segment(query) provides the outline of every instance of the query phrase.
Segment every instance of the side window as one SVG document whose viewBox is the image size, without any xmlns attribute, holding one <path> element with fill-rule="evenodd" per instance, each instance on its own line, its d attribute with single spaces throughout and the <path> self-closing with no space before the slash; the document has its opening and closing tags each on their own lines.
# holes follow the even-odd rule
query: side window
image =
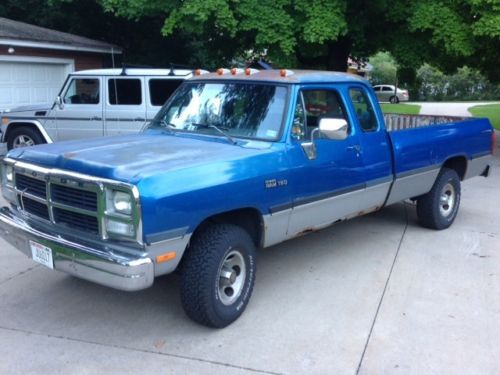
<svg viewBox="0 0 500 375">
<path fill-rule="evenodd" d="M 390 87 L 386 86 L 384 86 L 382 90 L 383 91 L 388 92 L 393 91 L 395 90 Z"/>
<path fill-rule="evenodd" d="M 380 91 L 380 87 L 378 86 L 373 88 L 375 92 L 379 92 Z"/>
<path fill-rule="evenodd" d="M 139 79 L 130 79 L 108 79 L 108 87 L 109 103 L 112 105 L 139 105 L 142 103 L 141 80 Z"/>
<path fill-rule="evenodd" d="M 355 110 L 357 118 L 361 128 L 364 132 L 377 131 L 378 126 L 374 110 L 364 89 L 356 88 L 349 88 L 349 94 Z"/>
<path fill-rule="evenodd" d="M 151 105 L 156 106 L 162 106 L 176 89 L 177 89 L 184 80 L 173 79 L 149 79 L 149 90 Z"/>
<path fill-rule="evenodd" d="M 74 78 L 70 83 L 68 88 L 65 94 L 63 99 L 64 103 L 71 104 L 98 104 L 100 99 L 99 97 L 100 87 L 98 79 L 78 78 Z"/>
<path fill-rule="evenodd" d="M 305 139 L 309 139 L 313 130 L 318 127 L 320 118 L 338 118 L 347 120 L 343 106 L 338 92 L 333 90 L 303 90 L 299 94 L 294 117 L 292 129 L 293 138 L 300 140 Z"/>
</svg>

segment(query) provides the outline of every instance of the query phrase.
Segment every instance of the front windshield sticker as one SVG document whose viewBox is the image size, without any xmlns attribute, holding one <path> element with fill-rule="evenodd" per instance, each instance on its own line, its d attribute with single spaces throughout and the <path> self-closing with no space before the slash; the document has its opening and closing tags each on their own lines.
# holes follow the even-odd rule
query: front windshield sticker
<svg viewBox="0 0 500 375">
<path fill-rule="evenodd" d="M 280 133 L 286 103 L 287 87 L 262 84 L 234 83 L 186 83 L 177 90 L 174 95 L 162 109 L 151 124 L 149 128 L 165 127 L 169 129 L 221 136 L 225 136 L 229 138 L 246 138 L 266 140 L 276 140 Z"/>
</svg>

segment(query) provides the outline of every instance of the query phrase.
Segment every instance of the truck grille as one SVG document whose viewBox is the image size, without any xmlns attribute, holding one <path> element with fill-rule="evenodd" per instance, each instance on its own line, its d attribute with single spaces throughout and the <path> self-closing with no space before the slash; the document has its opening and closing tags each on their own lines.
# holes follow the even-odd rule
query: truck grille
<svg viewBox="0 0 500 375">
<path fill-rule="evenodd" d="M 15 174 L 15 187 L 18 192 L 22 210 L 32 215 L 50 221 L 54 224 L 58 224 L 90 234 L 100 235 L 100 230 L 98 216 L 98 186 L 93 183 L 83 183 L 79 181 L 64 179 L 37 172 L 31 172 L 28 170 L 24 170 Z"/>
<path fill-rule="evenodd" d="M 47 205 L 31 199 L 26 197 L 22 198 L 23 207 L 25 211 L 31 214 L 42 218 L 46 220 L 49 220 L 49 216 L 48 207 Z"/>
<path fill-rule="evenodd" d="M 95 234 L 99 233 L 98 221 L 96 217 L 78 213 L 54 207 L 53 209 L 54 221 L 59 224 L 64 224 L 72 228 Z"/>
<path fill-rule="evenodd" d="M 97 193 L 92 191 L 82 190 L 76 188 L 55 184 L 51 184 L 51 195 L 52 201 L 63 204 L 95 212 L 97 211 Z"/>
<path fill-rule="evenodd" d="M 15 177 L 16 185 L 17 189 L 26 193 L 28 193 L 41 198 L 46 198 L 46 181 L 38 179 L 21 174 L 17 173 Z"/>
</svg>

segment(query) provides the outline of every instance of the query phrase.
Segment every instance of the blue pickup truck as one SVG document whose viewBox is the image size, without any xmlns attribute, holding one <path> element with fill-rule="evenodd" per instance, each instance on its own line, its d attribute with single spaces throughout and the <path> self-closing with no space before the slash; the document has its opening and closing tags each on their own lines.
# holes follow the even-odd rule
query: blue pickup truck
<svg viewBox="0 0 500 375">
<path fill-rule="evenodd" d="M 376 211 L 388 205 L 407 199 L 415 200 L 420 224 L 431 229 L 445 229 L 453 223 L 459 208 L 462 181 L 475 176 L 489 176 L 496 134 L 487 119 L 470 119 L 387 130 L 374 93 L 366 81 L 355 76 L 331 72 L 275 70 L 263 71 L 232 69 L 196 76 L 182 84 L 141 134 L 55 143 L 11 150 L 1 163 L 3 196 L 10 206 L 0 209 L 0 235 L 33 260 L 50 268 L 117 289 L 132 291 L 150 287 L 156 277 L 178 270 L 182 305 L 188 316 L 199 323 L 213 327 L 226 327 L 243 313 L 251 296 L 256 274 L 256 249 L 273 245 L 350 218 Z"/>
</svg>

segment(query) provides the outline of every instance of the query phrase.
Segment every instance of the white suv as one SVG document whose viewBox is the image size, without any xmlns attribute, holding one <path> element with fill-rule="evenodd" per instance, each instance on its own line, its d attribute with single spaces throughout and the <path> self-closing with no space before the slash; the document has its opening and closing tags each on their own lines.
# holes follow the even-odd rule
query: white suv
<svg viewBox="0 0 500 375">
<path fill-rule="evenodd" d="M 68 76 L 53 104 L 20 107 L 4 111 L 1 115 L 1 140 L 7 144 L 7 149 L 66 140 L 139 132 L 147 122 L 151 120 L 177 87 L 186 79 L 194 75 L 192 70 L 122 68 L 124 69 L 103 69 L 74 72 Z"/>
</svg>

